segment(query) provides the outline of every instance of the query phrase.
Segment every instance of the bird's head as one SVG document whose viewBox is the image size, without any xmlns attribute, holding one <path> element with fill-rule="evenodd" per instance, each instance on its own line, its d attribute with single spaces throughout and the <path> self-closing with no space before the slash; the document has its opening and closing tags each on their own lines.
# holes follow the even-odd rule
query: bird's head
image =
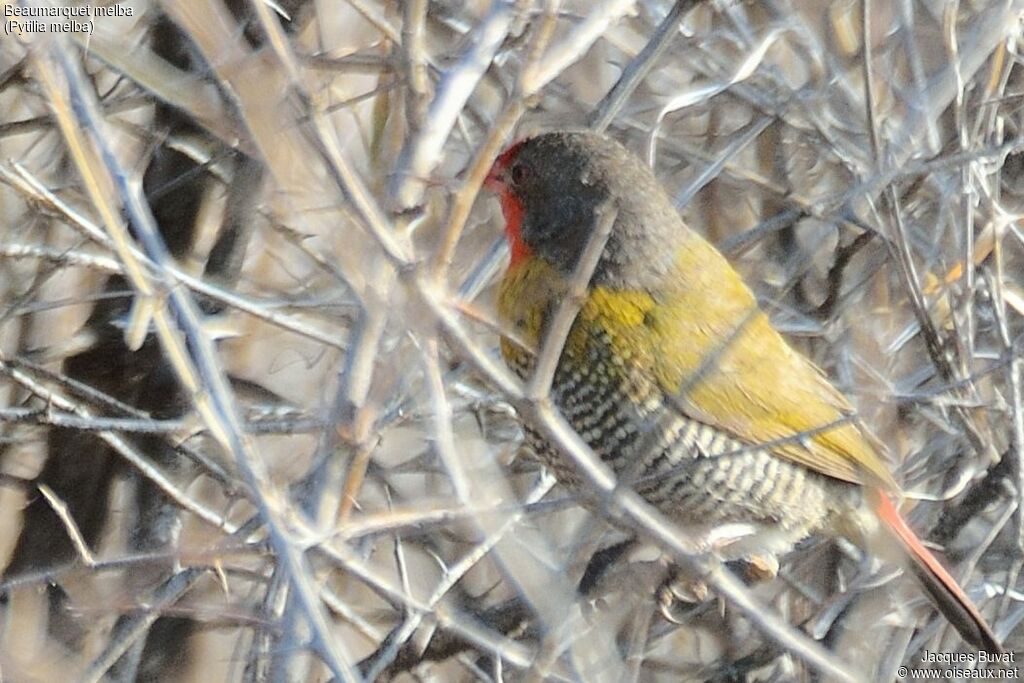
<svg viewBox="0 0 1024 683">
<path fill-rule="evenodd" d="M 671 265 L 671 246 L 684 228 L 673 206 L 649 168 L 617 142 L 603 135 L 583 131 L 546 133 L 516 142 L 498 157 L 485 180 L 485 186 L 498 194 L 506 223 L 505 230 L 511 252 L 511 269 L 532 257 L 542 258 L 566 275 L 572 273 L 592 234 L 599 224 L 598 211 L 606 204 L 617 212 L 616 221 L 593 279 L 603 284 L 640 285 L 637 279 L 646 279 L 635 264 L 664 273 Z"/>
</svg>

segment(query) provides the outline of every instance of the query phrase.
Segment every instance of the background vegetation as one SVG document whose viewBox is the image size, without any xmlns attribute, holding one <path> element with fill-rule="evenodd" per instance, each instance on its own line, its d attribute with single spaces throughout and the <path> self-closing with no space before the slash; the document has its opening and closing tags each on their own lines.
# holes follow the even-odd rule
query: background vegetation
<svg viewBox="0 0 1024 683">
<path fill-rule="evenodd" d="M 938 545 L 1011 651 L 1022 651 L 1021 621 L 1024 272 L 1024 83 L 1020 0 L 766 0 L 758 2 L 415 0 L 129 0 L 134 16 L 95 18 L 93 35 L 5 35 L 0 40 L 0 551 L 4 561 L 0 679 L 13 681 L 600 680 L 810 680 L 819 673 L 849 680 L 893 680 L 899 665 L 920 665 L 922 651 L 953 652 L 965 647 L 896 570 L 825 539 L 813 539 L 785 558 L 779 579 L 747 588 L 677 530 L 646 523 L 615 494 L 602 510 L 653 539 L 654 552 L 613 565 L 598 591 L 581 597 L 575 587 L 594 551 L 616 535 L 603 515 L 586 513 L 518 448 L 517 410 L 551 418 L 503 368 L 497 356 L 492 284 L 504 261 L 496 202 L 477 193 L 492 158 L 509 141 L 535 130 L 584 126 L 606 131 L 649 159 L 690 225 L 713 241 L 745 274 L 775 322 L 843 388 L 890 451 L 913 525 Z M 712 594 L 703 604 L 660 604 L 669 559 L 704 573 Z"/>
</svg>

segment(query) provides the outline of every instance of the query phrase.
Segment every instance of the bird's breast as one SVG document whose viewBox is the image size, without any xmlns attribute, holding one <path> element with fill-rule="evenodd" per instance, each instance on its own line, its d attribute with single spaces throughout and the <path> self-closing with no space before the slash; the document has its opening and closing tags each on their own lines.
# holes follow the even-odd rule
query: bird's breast
<svg viewBox="0 0 1024 683">
<path fill-rule="evenodd" d="M 547 318 L 567 289 L 565 279 L 548 262 L 532 257 L 523 259 L 510 266 L 499 286 L 497 303 L 498 315 L 503 326 L 502 345 L 503 354 L 509 359 L 507 348 L 517 354 L 525 352 L 532 356 L 540 345 Z"/>
</svg>

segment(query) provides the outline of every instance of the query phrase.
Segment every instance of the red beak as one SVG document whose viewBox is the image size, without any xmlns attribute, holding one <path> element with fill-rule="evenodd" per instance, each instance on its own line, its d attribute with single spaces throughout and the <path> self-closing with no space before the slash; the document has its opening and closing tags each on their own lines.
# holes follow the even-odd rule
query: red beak
<svg viewBox="0 0 1024 683">
<path fill-rule="evenodd" d="M 501 156 L 494 162 L 485 179 L 483 185 L 487 189 L 496 192 L 500 192 L 505 183 L 503 177 L 504 167 Z"/>
</svg>

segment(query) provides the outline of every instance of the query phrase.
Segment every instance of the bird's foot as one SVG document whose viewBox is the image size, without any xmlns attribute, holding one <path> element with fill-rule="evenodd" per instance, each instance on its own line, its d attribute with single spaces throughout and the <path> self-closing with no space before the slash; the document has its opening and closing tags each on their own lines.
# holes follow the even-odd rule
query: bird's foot
<svg viewBox="0 0 1024 683">
<path fill-rule="evenodd" d="M 684 613 L 687 606 L 702 603 L 708 598 L 708 586 L 702 581 L 684 576 L 678 572 L 673 573 L 662 583 L 657 592 L 658 608 L 664 618 L 671 623 L 680 624 L 684 622 Z"/>
</svg>

